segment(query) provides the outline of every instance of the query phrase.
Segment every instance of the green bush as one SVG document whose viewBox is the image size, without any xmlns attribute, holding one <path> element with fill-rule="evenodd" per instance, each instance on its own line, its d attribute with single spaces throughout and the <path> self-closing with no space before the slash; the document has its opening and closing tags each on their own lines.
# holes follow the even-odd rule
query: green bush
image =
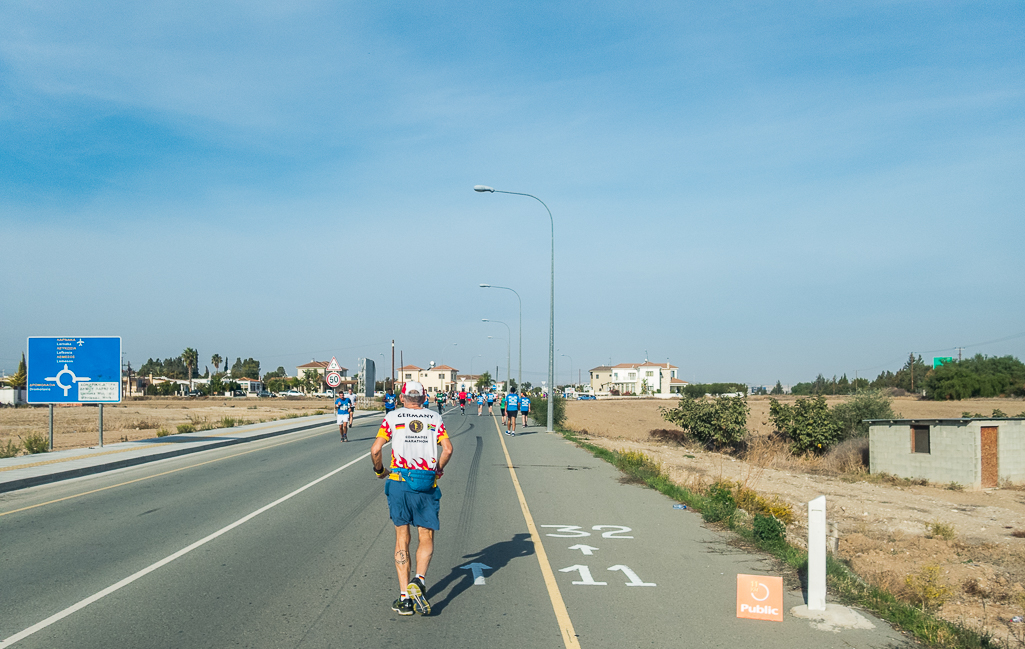
<svg viewBox="0 0 1025 649">
<path fill-rule="evenodd" d="M 797 454 L 802 454 L 807 452 L 824 453 L 841 438 L 841 427 L 827 405 L 824 396 L 820 395 L 814 398 L 797 399 L 793 405 L 784 404 L 774 399 L 770 399 L 770 418 L 776 430 L 784 434 L 790 442 L 792 451 Z"/>
<path fill-rule="evenodd" d="M 932 370 L 926 377 L 924 386 L 928 397 L 935 400 L 962 399 L 975 397 L 1022 396 L 1025 392 L 1025 364 L 1013 356 L 990 357 L 979 354 L 971 358 L 944 364 Z"/>
<path fill-rule="evenodd" d="M 0 458 L 9 458 L 18 456 L 20 452 L 21 447 L 13 442 L 13 440 L 9 440 L 4 444 L 0 445 Z"/>
<path fill-rule="evenodd" d="M 23 446 L 28 454 L 32 454 L 45 453 L 49 451 L 49 442 L 48 437 L 40 433 L 33 433 L 22 439 Z"/>
<path fill-rule="evenodd" d="M 195 426 L 192 423 L 180 424 L 176 426 L 178 434 L 182 434 L 195 432 L 196 430 Z"/>
<path fill-rule="evenodd" d="M 735 383 L 712 383 L 708 384 L 690 384 L 683 387 L 682 395 L 693 398 L 700 398 L 706 395 L 717 395 L 735 393 L 740 393 L 747 394 L 748 388 L 747 384 Z"/>
<path fill-rule="evenodd" d="M 225 428 L 231 428 L 242 424 L 242 419 L 228 416 L 224 416 L 220 421 L 220 427 Z"/>
<path fill-rule="evenodd" d="M 897 415 L 893 412 L 890 399 L 878 391 L 866 391 L 857 394 L 846 402 L 838 404 L 832 408 L 832 413 L 840 428 L 840 439 L 847 439 L 853 437 L 867 437 L 869 433 L 869 425 L 862 421 L 868 419 L 896 419 Z"/>
<path fill-rule="evenodd" d="M 729 484 L 719 483 L 717 482 L 710 486 L 706 492 L 706 502 L 702 512 L 703 519 L 707 522 L 711 522 L 728 521 L 736 512 L 737 506 Z"/>
<path fill-rule="evenodd" d="M 534 421 L 536 425 L 543 426 L 547 426 L 548 399 L 539 397 L 530 397 L 531 402 L 530 406 L 531 412 L 530 416 Z M 554 398 L 553 407 L 553 426 L 557 428 L 563 425 L 566 417 L 565 410 L 565 399 L 557 393 Z"/>
<path fill-rule="evenodd" d="M 785 526 L 783 522 L 772 516 L 768 516 L 760 514 L 756 514 L 753 520 L 753 532 L 755 540 L 761 544 L 772 544 L 782 542 L 785 538 Z"/>
<path fill-rule="evenodd" d="M 167 436 L 171 434 L 168 430 L 164 428 L 160 428 L 156 433 L 157 437 L 162 437 Z"/>
<path fill-rule="evenodd" d="M 665 420 L 680 427 L 707 446 L 718 448 L 734 447 L 742 441 L 746 434 L 746 420 L 749 410 L 744 397 L 722 397 L 698 400 L 684 395 L 675 409 L 660 408 L 660 413 Z"/>
</svg>

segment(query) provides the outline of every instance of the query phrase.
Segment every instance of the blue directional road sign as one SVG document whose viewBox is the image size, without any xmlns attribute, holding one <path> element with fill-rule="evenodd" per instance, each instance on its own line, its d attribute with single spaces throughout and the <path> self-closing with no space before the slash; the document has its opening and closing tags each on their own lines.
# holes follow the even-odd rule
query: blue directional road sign
<svg viewBox="0 0 1025 649">
<path fill-rule="evenodd" d="M 27 363 L 27 403 L 116 403 L 121 401 L 121 337 L 29 337 Z"/>
</svg>

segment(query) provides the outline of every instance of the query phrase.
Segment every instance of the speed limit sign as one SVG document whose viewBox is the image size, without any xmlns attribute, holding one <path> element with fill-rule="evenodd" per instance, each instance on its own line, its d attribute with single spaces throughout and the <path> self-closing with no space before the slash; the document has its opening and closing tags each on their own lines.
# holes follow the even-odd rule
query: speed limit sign
<svg viewBox="0 0 1025 649">
<path fill-rule="evenodd" d="M 326 377 L 326 382 L 328 386 L 332 388 L 336 388 L 340 385 L 342 381 L 342 376 L 337 372 L 329 372 Z"/>
</svg>

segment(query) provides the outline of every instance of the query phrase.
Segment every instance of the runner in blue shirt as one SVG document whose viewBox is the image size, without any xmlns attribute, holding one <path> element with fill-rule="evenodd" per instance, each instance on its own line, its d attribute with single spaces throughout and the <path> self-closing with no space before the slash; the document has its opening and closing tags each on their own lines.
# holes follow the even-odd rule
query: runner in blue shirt
<svg viewBox="0 0 1025 649">
<path fill-rule="evenodd" d="M 476 399 L 478 407 L 478 416 L 481 416 L 484 402 L 484 397 L 483 393 L 478 393 Z"/>
<path fill-rule="evenodd" d="M 530 411 L 531 401 L 528 395 L 521 393 L 519 403 L 519 410 L 522 415 L 523 419 L 523 426 L 526 427 L 527 425 L 527 417 Z"/>
<path fill-rule="evenodd" d="M 389 389 L 386 394 L 384 398 L 384 406 L 386 415 L 391 412 L 396 408 L 397 400 L 396 394 L 394 396 L 393 390 Z"/>
<path fill-rule="evenodd" d="M 514 389 L 508 393 L 504 400 L 506 409 L 504 413 L 507 423 L 506 435 L 515 436 L 516 418 L 518 412 L 519 398 Z"/>
<path fill-rule="evenodd" d="M 340 395 L 335 399 L 334 406 L 336 410 L 337 420 L 341 435 L 341 442 L 348 442 L 347 435 L 348 428 L 351 424 L 353 416 L 354 407 L 351 400 L 344 395 Z"/>
<path fill-rule="evenodd" d="M 492 391 L 487 394 L 487 402 L 489 413 L 489 415 L 494 414 L 492 409 L 495 399 L 495 395 Z"/>
</svg>

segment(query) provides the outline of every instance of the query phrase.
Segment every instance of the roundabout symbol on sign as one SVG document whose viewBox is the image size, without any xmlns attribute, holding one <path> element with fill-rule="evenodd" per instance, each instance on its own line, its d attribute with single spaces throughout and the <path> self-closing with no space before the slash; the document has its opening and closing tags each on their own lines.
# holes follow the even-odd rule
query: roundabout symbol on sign
<svg viewBox="0 0 1025 649">
<path fill-rule="evenodd" d="M 326 382 L 329 387 L 334 388 L 338 387 L 341 383 L 342 379 L 340 374 L 336 372 L 329 372 L 326 377 Z"/>
</svg>

